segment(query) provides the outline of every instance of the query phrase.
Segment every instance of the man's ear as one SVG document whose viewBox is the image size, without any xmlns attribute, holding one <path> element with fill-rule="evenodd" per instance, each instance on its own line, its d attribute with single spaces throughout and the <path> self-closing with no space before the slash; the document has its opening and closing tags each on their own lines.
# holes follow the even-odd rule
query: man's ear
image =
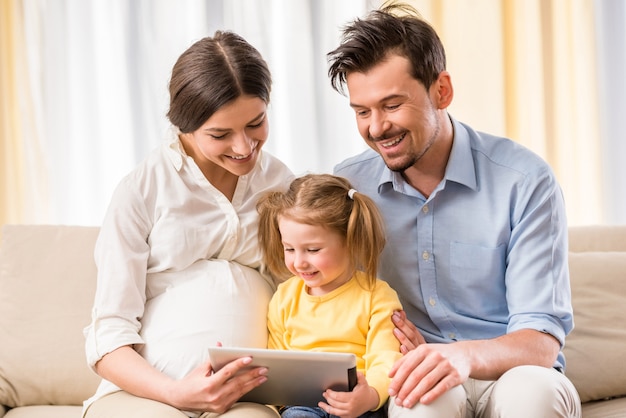
<svg viewBox="0 0 626 418">
<path fill-rule="evenodd" d="M 450 75 L 447 71 L 442 71 L 439 75 L 437 79 L 433 84 L 432 88 L 433 88 L 434 97 L 435 101 L 433 101 L 437 106 L 438 109 L 444 109 L 448 107 L 451 103 L 454 95 L 453 88 Z"/>
</svg>

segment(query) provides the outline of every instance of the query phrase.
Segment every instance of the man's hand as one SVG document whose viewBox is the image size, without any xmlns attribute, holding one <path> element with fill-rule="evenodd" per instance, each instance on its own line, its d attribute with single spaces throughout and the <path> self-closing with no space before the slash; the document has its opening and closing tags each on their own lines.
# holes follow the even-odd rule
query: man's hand
<svg viewBox="0 0 626 418">
<path fill-rule="evenodd" d="M 390 396 L 396 396 L 395 403 L 409 409 L 418 403 L 428 404 L 456 385 L 464 383 L 468 378 L 471 369 L 467 354 L 455 344 L 427 344 L 425 340 L 415 325 L 408 320 L 404 311 L 395 311 L 392 316 L 392 321 L 395 325 L 394 334 L 401 344 L 400 349 L 403 357 L 395 363 L 389 374 L 392 380 L 389 390 Z"/>
<path fill-rule="evenodd" d="M 392 379 L 389 389 L 390 396 L 396 396 L 395 403 L 408 409 L 418 403 L 429 404 L 444 393 L 455 386 L 463 383 L 468 379 L 470 371 L 469 357 L 463 348 L 463 343 L 441 344 L 426 344 L 422 343 L 405 355 L 395 363 L 389 374 Z"/>
<path fill-rule="evenodd" d="M 394 330 L 394 334 L 401 344 L 400 348 L 401 354 L 406 354 L 417 347 L 418 345 L 426 343 L 424 338 L 412 322 L 407 319 L 405 311 L 401 310 L 402 311 L 395 311 L 392 316 L 392 321 L 396 328 Z"/>
<path fill-rule="evenodd" d="M 453 342 L 445 344 L 421 343 L 414 337 L 410 339 L 412 323 L 401 317 L 399 323 L 403 323 L 402 331 L 405 338 L 403 344 L 409 346 L 417 341 L 417 346 L 395 363 L 389 374 L 392 379 L 389 390 L 390 396 L 396 396 L 396 403 L 405 407 L 413 407 L 417 402 L 428 404 L 456 385 L 465 383 L 469 377 L 481 380 L 496 380 L 511 368 L 523 365 L 534 365 L 544 367 L 552 367 L 559 351 L 559 341 L 550 334 L 530 329 L 522 329 L 493 339 Z"/>
</svg>

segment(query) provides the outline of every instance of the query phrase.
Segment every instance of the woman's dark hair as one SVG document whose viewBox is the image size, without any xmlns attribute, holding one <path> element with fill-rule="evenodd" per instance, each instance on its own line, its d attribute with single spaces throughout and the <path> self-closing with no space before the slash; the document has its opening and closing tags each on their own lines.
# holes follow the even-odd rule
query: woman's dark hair
<svg viewBox="0 0 626 418">
<path fill-rule="evenodd" d="M 363 20 L 358 18 L 343 28 L 342 39 L 339 47 L 327 54 L 330 66 L 328 72 L 332 87 L 341 94 L 348 74 L 354 72 L 366 72 L 386 59 L 390 53 L 406 57 L 410 61 L 412 68 L 412 76 L 419 81 L 428 89 L 446 67 L 445 50 L 436 32 L 419 14 L 416 9 L 406 4 L 394 3 L 370 12 Z"/>
<path fill-rule="evenodd" d="M 271 88 L 271 75 L 267 65 L 259 52 L 239 35 L 226 31 L 217 31 L 213 37 L 206 37 L 196 42 L 179 57 L 173 68 L 169 86 L 170 104 L 167 116 L 172 124 L 178 127 L 182 133 L 189 133 L 199 128 L 222 106 L 243 95 L 255 96 L 269 104 Z"/>
</svg>

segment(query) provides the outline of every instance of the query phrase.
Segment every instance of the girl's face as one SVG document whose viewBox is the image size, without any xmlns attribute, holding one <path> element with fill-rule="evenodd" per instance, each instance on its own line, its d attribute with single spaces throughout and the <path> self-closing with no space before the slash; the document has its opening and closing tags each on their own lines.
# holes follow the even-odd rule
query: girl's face
<svg viewBox="0 0 626 418">
<path fill-rule="evenodd" d="M 281 216 L 278 223 L 284 249 L 285 264 L 292 274 L 300 277 L 305 283 L 308 289 L 308 293 L 312 295 L 322 295 L 330 292 L 350 280 L 352 274 L 345 239 L 342 235 L 325 227 L 300 223 L 289 218 Z"/>
<path fill-rule="evenodd" d="M 220 175 L 225 171 L 237 176 L 248 174 L 254 167 L 260 151 L 268 136 L 269 128 L 267 117 L 267 105 L 262 99 L 252 96 L 241 96 L 216 111 L 197 131 L 180 135 L 186 151 L 210 180 L 212 175 Z"/>
</svg>

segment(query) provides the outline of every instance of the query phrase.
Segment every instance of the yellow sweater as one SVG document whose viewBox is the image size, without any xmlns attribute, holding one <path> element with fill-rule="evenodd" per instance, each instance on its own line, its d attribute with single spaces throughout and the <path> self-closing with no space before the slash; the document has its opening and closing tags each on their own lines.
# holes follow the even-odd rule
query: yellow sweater
<svg viewBox="0 0 626 418">
<path fill-rule="evenodd" d="M 401 355 L 399 351 L 399 342 L 393 334 L 393 326 L 391 319 L 392 311 L 401 309 L 401 305 L 395 291 L 384 281 L 378 279 L 373 290 L 365 290 L 365 278 L 363 272 L 356 272 L 361 276 L 358 281 L 355 276 L 345 284 L 329 293 L 321 296 L 308 295 L 303 281 L 298 277 L 293 277 L 278 286 L 277 290 L 270 302 L 268 314 L 269 348 L 289 350 L 302 350 L 355 353 L 357 360 L 357 369 L 365 374 L 368 384 L 378 392 L 380 400 L 379 407 L 387 400 L 389 381 L 388 373 L 392 365 Z"/>
</svg>

